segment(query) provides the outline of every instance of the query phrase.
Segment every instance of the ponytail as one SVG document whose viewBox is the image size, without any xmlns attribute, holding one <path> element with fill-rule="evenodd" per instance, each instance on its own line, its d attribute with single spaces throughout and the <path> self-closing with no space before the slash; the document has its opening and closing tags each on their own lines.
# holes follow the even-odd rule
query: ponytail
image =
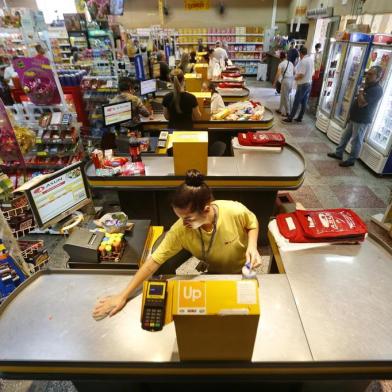
<svg viewBox="0 0 392 392">
<path fill-rule="evenodd" d="M 172 206 L 175 208 L 184 209 L 189 208 L 191 212 L 202 212 L 209 203 L 214 200 L 211 190 L 205 182 L 202 174 L 196 169 L 187 170 L 184 183 L 178 187 L 172 199 Z"/>
<path fill-rule="evenodd" d="M 173 104 L 177 113 L 181 114 L 182 112 L 180 105 L 181 99 L 181 93 L 183 89 L 182 85 L 184 80 L 184 76 L 183 72 L 179 69 L 174 69 L 176 70 L 173 70 L 171 75 L 174 86 L 173 95 L 173 99 L 172 106 Z"/>
</svg>

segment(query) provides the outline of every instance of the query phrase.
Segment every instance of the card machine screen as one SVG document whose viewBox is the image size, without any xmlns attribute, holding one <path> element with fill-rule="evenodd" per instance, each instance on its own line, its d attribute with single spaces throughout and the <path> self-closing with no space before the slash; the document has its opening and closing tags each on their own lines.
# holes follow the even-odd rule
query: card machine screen
<svg viewBox="0 0 392 392">
<path fill-rule="evenodd" d="M 166 289 L 167 281 L 149 281 L 146 293 L 142 318 L 142 328 L 149 331 L 158 331 L 162 330 L 164 323 Z"/>
</svg>

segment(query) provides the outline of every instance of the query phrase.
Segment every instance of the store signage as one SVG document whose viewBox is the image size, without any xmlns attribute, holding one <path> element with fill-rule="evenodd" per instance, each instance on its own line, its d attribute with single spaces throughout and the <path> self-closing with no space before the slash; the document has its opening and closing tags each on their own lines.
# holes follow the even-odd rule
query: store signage
<svg viewBox="0 0 392 392">
<path fill-rule="evenodd" d="M 306 12 L 306 17 L 309 19 L 328 18 L 333 16 L 333 7 L 327 7 L 323 8 L 319 8 L 311 9 L 310 10 Z"/>
<path fill-rule="evenodd" d="M 36 105 L 52 105 L 61 103 L 61 98 L 55 79 L 55 77 L 51 68 L 49 59 L 44 56 L 36 56 L 34 57 L 23 57 L 13 60 L 13 66 L 16 72 L 17 73 L 23 89 L 32 103 Z"/>
<path fill-rule="evenodd" d="M 0 130 L 1 128 L 0 137 L 0 158 L 5 162 L 19 161 L 20 165 L 23 167 L 25 166 L 25 162 L 18 142 L 13 128 L 7 113 L 6 109 L 2 100 L 0 98 Z"/>
<path fill-rule="evenodd" d="M 135 65 L 136 80 L 145 80 L 145 75 L 144 68 L 143 59 L 142 55 L 136 55 L 134 59 Z"/>
<path fill-rule="evenodd" d="M 184 4 L 185 10 L 190 11 L 208 10 L 210 7 L 210 1 L 208 0 L 184 0 Z"/>
<path fill-rule="evenodd" d="M 300 17 L 302 17 L 306 15 L 307 10 L 307 6 L 299 6 L 295 8 L 295 16 Z"/>
<path fill-rule="evenodd" d="M 166 60 L 168 61 L 171 54 L 171 50 L 170 45 L 166 44 L 165 47 L 165 52 Z"/>
</svg>

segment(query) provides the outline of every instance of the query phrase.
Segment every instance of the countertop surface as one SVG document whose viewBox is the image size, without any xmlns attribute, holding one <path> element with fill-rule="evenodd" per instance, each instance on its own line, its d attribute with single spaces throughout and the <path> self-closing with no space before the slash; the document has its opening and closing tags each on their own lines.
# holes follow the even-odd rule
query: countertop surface
<svg viewBox="0 0 392 392">
<path fill-rule="evenodd" d="M 281 252 L 282 259 L 314 359 L 320 361 L 392 360 L 392 341 L 391 337 L 392 315 L 392 256 L 372 239 L 367 238 L 364 243 L 357 245 L 331 245 L 326 247 L 297 251 Z"/>
<path fill-rule="evenodd" d="M 119 315 L 96 322 L 90 315 L 97 299 L 117 292 L 129 282 L 131 276 L 128 272 L 90 271 L 58 271 L 40 274 L 30 281 L 1 307 L 0 328 L 0 362 L 17 361 L 96 362 L 100 363 L 139 362 L 159 363 L 179 361 L 174 324 L 170 323 L 162 331 L 153 333 L 142 330 L 140 324 L 141 295 L 135 296 Z M 252 362 L 273 361 L 311 361 L 312 359 L 301 323 L 286 276 L 282 275 L 259 275 L 261 313 Z M 240 279 L 240 276 L 216 276 L 210 275 L 201 277 L 205 279 Z"/>
<path fill-rule="evenodd" d="M 235 150 L 235 157 L 208 157 L 208 170 L 207 177 L 216 177 L 246 178 L 266 179 L 270 178 L 287 179 L 297 179 L 303 176 L 305 171 L 305 163 L 301 154 L 294 149 L 287 146 L 279 152 Z M 125 178 L 146 179 L 149 177 L 165 177 L 169 178 L 174 175 L 174 162 L 173 157 L 161 156 L 144 156 L 143 160 L 146 170 L 146 176 L 125 177 Z M 91 164 L 86 165 L 86 172 L 88 177 L 95 177 L 95 167 Z M 120 179 L 123 177 L 114 177 Z"/>
</svg>

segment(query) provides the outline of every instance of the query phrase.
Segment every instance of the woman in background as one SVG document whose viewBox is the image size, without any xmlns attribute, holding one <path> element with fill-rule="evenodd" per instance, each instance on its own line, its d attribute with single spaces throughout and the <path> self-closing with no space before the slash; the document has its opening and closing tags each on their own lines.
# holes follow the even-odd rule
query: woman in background
<svg viewBox="0 0 392 392">
<path fill-rule="evenodd" d="M 294 75 L 294 67 L 292 62 L 287 59 L 286 53 L 283 50 L 280 54 L 281 63 L 278 66 L 278 68 L 273 85 L 275 87 L 278 81 L 281 83 L 280 98 L 280 105 L 278 110 L 275 111 L 283 116 L 287 116 L 290 114 L 291 110 L 290 94 L 293 87 Z"/>
</svg>

